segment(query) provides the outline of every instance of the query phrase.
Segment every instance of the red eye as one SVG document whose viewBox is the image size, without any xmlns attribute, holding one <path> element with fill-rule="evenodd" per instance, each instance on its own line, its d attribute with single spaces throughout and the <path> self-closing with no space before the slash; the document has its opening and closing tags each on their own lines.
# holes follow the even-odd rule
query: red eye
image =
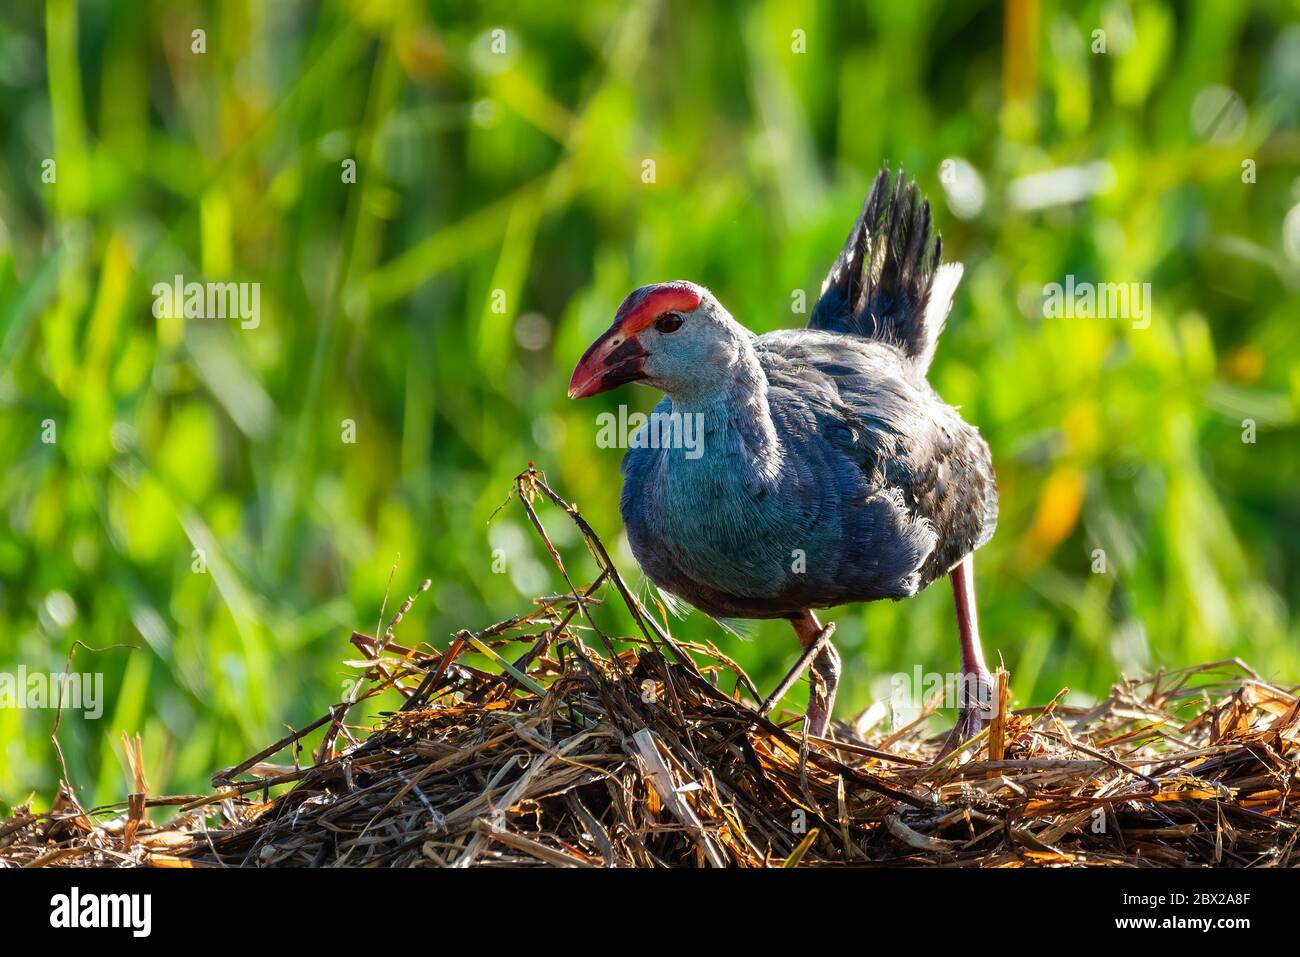
<svg viewBox="0 0 1300 957">
<path fill-rule="evenodd" d="M 655 327 L 659 333 L 666 334 L 674 332 L 682 326 L 684 319 L 679 313 L 671 312 L 667 312 L 658 317 L 655 322 Z"/>
</svg>

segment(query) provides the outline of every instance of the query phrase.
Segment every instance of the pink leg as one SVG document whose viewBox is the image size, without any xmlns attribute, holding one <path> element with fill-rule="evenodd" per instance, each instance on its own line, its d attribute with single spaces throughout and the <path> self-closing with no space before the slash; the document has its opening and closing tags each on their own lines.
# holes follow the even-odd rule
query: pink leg
<svg viewBox="0 0 1300 957">
<path fill-rule="evenodd" d="M 973 567 L 973 557 L 968 555 L 950 572 L 961 647 L 961 673 L 959 685 L 959 710 L 958 721 L 945 743 L 940 756 L 948 755 L 963 741 L 977 733 L 990 716 L 993 680 L 985 661 L 978 628 Z"/>
<path fill-rule="evenodd" d="M 829 640 L 813 661 L 809 669 L 810 692 L 806 716 L 809 735 L 820 736 L 825 735 L 832 711 L 841 668 L 841 658 Z M 792 624 L 802 646 L 806 648 L 816 640 L 824 628 L 811 610 L 806 610 L 801 617 L 792 619 Z"/>
</svg>

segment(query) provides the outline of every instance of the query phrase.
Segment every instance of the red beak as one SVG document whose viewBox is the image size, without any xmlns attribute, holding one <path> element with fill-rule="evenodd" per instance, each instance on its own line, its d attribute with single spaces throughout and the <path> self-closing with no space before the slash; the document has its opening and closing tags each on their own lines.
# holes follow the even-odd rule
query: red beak
<svg viewBox="0 0 1300 957">
<path fill-rule="evenodd" d="M 644 360 L 647 354 L 635 336 L 625 334 L 616 323 L 589 347 L 574 370 L 568 389 L 568 396 L 572 399 L 584 398 L 609 390 L 625 383 L 645 379 Z"/>
</svg>

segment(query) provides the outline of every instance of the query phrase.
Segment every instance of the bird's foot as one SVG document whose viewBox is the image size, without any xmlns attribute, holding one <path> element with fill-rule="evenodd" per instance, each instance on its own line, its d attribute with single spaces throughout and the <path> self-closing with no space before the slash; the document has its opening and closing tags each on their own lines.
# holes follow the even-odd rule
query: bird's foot
<svg viewBox="0 0 1300 957">
<path fill-rule="evenodd" d="M 813 686 L 811 690 L 805 718 L 808 736 L 824 737 L 829 724 L 831 713 L 831 702 L 826 696 L 823 683 L 818 681 L 815 675 L 810 675 L 810 681 Z"/>
<path fill-rule="evenodd" d="M 960 748 L 962 744 L 977 735 L 992 719 L 994 706 L 993 697 L 995 684 L 992 675 L 985 670 L 963 673 L 958 691 L 959 708 L 957 721 L 947 737 L 938 757 L 940 761 Z"/>
<path fill-rule="evenodd" d="M 835 623 L 828 623 L 825 627 L 819 629 L 813 641 L 809 643 L 809 652 L 815 644 L 821 643 L 821 649 L 812 661 L 808 671 L 809 695 L 806 717 L 806 728 L 809 736 L 825 737 L 830 723 L 841 669 L 840 656 L 830 641 L 835 631 Z"/>
</svg>

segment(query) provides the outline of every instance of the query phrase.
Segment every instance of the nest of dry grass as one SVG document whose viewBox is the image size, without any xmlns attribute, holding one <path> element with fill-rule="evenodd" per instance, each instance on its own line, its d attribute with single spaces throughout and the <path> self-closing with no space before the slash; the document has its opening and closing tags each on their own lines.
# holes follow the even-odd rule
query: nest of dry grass
<svg viewBox="0 0 1300 957">
<path fill-rule="evenodd" d="M 213 794 L 150 798 L 137 745 L 126 742 L 137 790 L 125 804 L 87 812 L 65 784 L 45 814 L 20 807 L 0 828 L 0 866 L 771 866 L 869 864 L 963 866 L 1296 866 L 1300 705 L 1294 692 L 1264 682 L 1241 662 L 1220 662 L 1120 683 L 1098 706 L 1007 709 L 1007 676 L 999 673 L 999 703 L 993 725 L 945 760 L 923 717 L 893 732 L 875 731 L 889 709 L 873 705 L 852 725 L 836 724 L 834 739 L 808 739 L 799 720 L 769 717 L 777 693 L 764 699 L 741 669 L 714 647 L 677 643 L 628 590 L 591 527 L 531 469 L 517 479 L 516 494 L 567 585 L 566 593 L 537 599 L 531 611 L 474 633 L 462 630 L 445 651 L 401 646 L 395 634 L 412 596 L 379 639 L 355 632 L 359 674 L 350 694 L 314 723 L 215 776 Z M 588 587 L 574 586 L 533 505 L 548 498 L 578 525 L 602 570 Z M 614 591 L 641 628 L 620 653 L 591 615 L 601 589 Z M 398 689 L 405 704 L 359 740 L 344 722 L 352 705 L 388 689 Z M 320 731 L 314 758 L 291 767 L 268 762 Z M 523 639 L 532 647 L 512 662 L 500 653 Z M 472 667 L 461 658 L 471 650 L 493 663 L 490 669 Z"/>
</svg>

